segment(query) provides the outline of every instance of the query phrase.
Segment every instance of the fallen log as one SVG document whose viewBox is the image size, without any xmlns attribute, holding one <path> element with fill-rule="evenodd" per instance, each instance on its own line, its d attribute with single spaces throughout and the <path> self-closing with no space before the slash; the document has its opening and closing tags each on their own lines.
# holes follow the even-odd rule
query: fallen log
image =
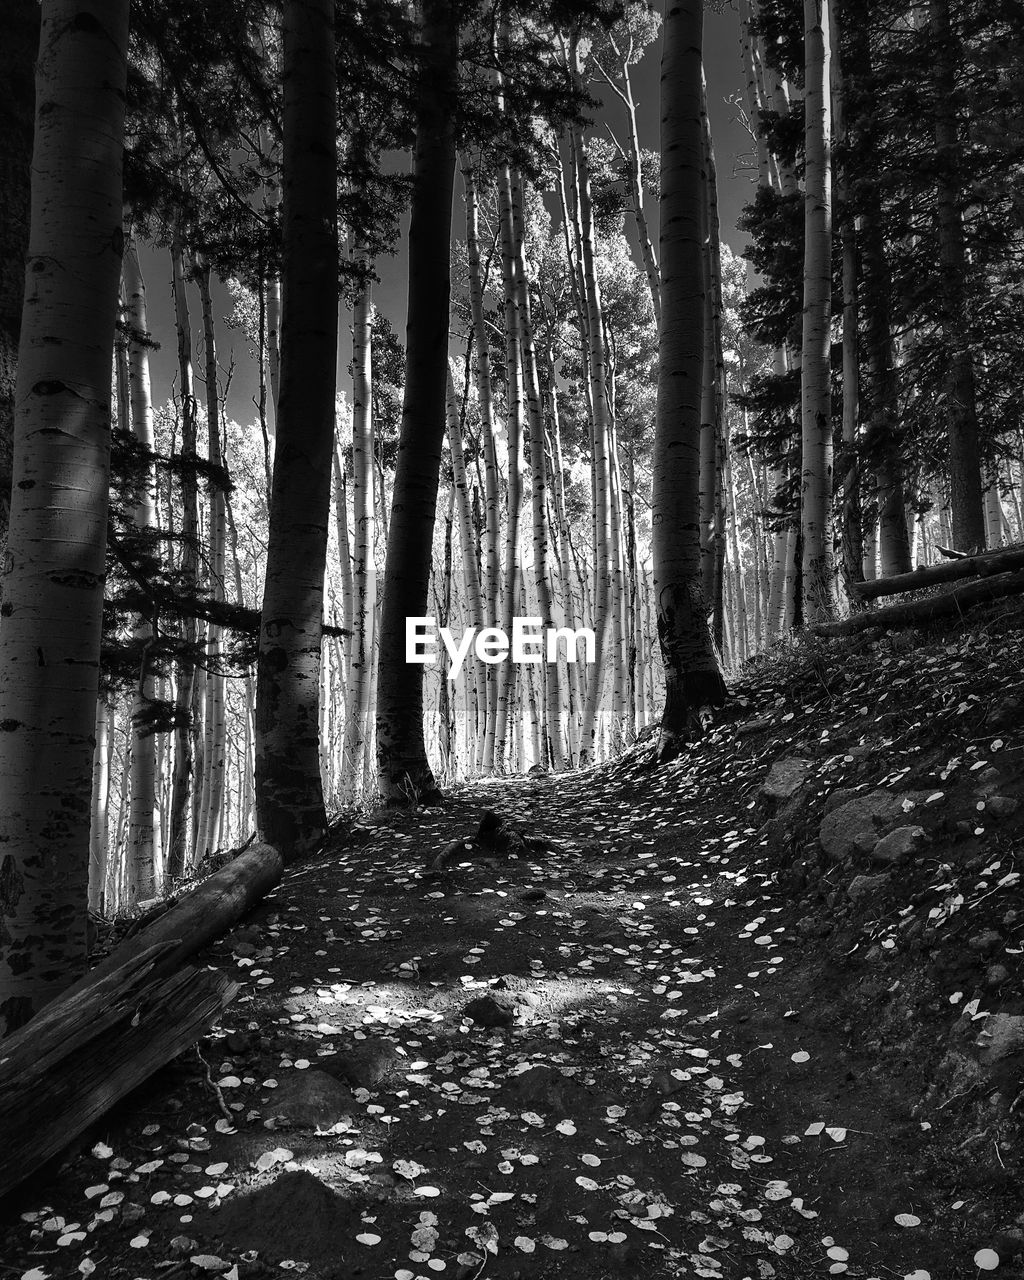
<svg viewBox="0 0 1024 1280">
<path fill-rule="evenodd" d="M 253 846 L 188 891 L 167 911 L 120 945 L 72 988 L 69 993 L 90 988 L 97 979 L 123 966 L 127 960 L 158 945 L 171 944 L 162 954 L 157 972 L 164 974 L 171 972 L 224 933 L 279 882 L 283 871 L 283 858 L 273 846 L 261 843 Z"/>
<path fill-rule="evenodd" d="M 851 590 L 862 601 L 916 590 L 970 577 L 985 577 L 1024 568 L 1024 549 L 1017 548 L 983 555 L 962 557 L 934 566 L 871 581 L 850 583 Z"/>
<path fill-rule="evenodd" d="M 18 1031 L 0 1043 L 0 1197 L 31 1174 L 152 1073 L 175 1057 L 203 1034 L 237 992 L 237 986 L 215 971 L 186 967 L 186 962 L 227 930 L 278 883 L 283 872 L 283 858 L 273 846 L 258 843 L 186 893 L 173 906 L 125 942 Z"/>
<path fill-rule="evenodd" d="M 839 622 L 819 624 L 808 629 L 811 634 L 827 637 L 847 636 L 871 629 L 897 628 L 917 625 L 964 612 L 977 605 L 1024 592 L 1024 571 L 992 577 L 987 577 L 957 589 L 923 599 L 872 611 L 855 614 Z"/>
<path fill-rule="evenodd" d="M 174 945 L 166 942 L 131 955 L 126 962 L 86 986 L 64 993 L 0 1045 L 0 1198 L 69 1144 L 120 1099 L 199 1038 L 234 997 L 239 987 L 217 971 L 183 967 L 169 975 L 161 970 Z"/>
</svg>

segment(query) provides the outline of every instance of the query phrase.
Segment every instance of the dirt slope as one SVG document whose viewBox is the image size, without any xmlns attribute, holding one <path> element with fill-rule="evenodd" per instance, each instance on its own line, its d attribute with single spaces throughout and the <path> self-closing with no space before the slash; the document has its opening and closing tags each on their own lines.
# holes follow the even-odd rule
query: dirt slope
<svg viewBox="0 0 1024 1280">
<path fill-rule="evenodd" d="M 916 646 L 867 641 L 775 660 L 743 684 L 721 723 L 683 759 L 657 770 L 644 746 L 613 766 L 559 778 L 525 778 L 463 789 L 445 809 L 366 817 L 315 864 L 295 869 L 250 924 L 208 957 L 246 984 L 224 1027 L 195 1054 L 160 1076 L 0 1217 L 4 1274 L 53 1277 L 266 1276 L 288 1269 L 323 1278 L 518 1277 L 914 1277 L 1024 1276 L 1020 1126 L 1024 1017 L 1020 882 L 1024 740 L 1020 725 L 1022 633 L 1010 622 Z M 452 840 L 472 833 L 485 807 L 558 846 L 547 854 L 474 855 L 435 875 L 423 869 Z"/>
</svg>

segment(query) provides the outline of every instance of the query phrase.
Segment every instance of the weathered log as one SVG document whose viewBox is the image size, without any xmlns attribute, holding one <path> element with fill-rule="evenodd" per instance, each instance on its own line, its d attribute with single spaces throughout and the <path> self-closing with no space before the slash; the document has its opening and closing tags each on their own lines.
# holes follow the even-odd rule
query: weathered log
<svg viewBox="0 0 1024 1280">
<path fill-rule="evenodd" d="M 838 622 L 821 624 L 808 628 L 811 634 L 829 637 L 845 636 L 871 629 L 885 629 L 919 625 L 940 618 L 962 613 L 977 605 L 1024 592 L 1024 571 L 992 577 L 987 577 L 955 590 L 918 600 L 877 610 L 860 613 Z"/>
<path fill-rule="evenodd" d="M 1024 549 L 1017 548 L 988 554 L 959 558 L 928 568 L 920 568 L 911 572 L 865 582 L 850 582 L 850 589 L 859 599 L 864 601 L 890 595 L 913 591 L 969 577 L 985 577 L 1024 568 Z"/>
<path fill-rule="evenodd" d="M 162 944 L 172 944 L 161 955 L 155 971 L 160 974 L 170 973 L 226 931 L 277 884 L 283 872 L 283 858 L 274 847 L 262 843 L 254 845 L 183 895 L 171 908 L 117 948 L 72 988 L 72 992 L 90 988 L 97 979 L 123 966 L 131 958 Z"/>
<path fill-rule="evenodd" d="M 168 975 L 161 970 L 175 944 L 166 942 L 132 954 L 125 963 L 81 988 L 63 994 L 0 1046 L 0 1197 L 19 1184 L 64 1148 L 113 1105 L 203 1034 L 237 993 L 238 986 L 218 972 L 185 967 Z"/>
</svg>

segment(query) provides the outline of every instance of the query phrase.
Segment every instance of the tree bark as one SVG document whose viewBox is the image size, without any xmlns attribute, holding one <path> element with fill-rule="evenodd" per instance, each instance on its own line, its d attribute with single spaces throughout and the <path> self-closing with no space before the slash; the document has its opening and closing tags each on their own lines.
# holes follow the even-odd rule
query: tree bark
<svg viewBox="0 0 1024 1280">
<path fill-rule="evenodd" d="M 703 361 L 705 311 L 702 251 L 703 135 L 701 112 L 703 8 L 701 0 L 667 0 L 661 73 L 661 226 L 662 322 L 660 327 L 657 411 L 653 459 L 652 530 L 657 628 L 665 670 L 666 696 L 658 753 L 661 759 L 673 757 L 697 727 L 700 708 L 724 701 L 725 685 L 707 625 L 700 573 L 699 464 L 701 373 Z"/>
<path fill-rule="evenodd" d="M 40 14 L 38 0 L 8 0 L 4 14 L 4 37 L 0 45 L 0 137 L 4 138 L 0 155 L 0 558 L 6 543 L 11 495 L 14 423 L 14 395 L 25 278 L 25 260 L 29 243 L 30 172 L 33 136 L 34 99 L 33 68 L 39 46 Z"/>
<path fill-rule="evenodd" d="M 349 676 L 349 700 L 344 756 L 350 776 L 346 782 L 353 798 L 360 792 L 364 767 L 371 689 L 370 680 L 374 634 L 376 583 L 374 555 L 375 511 L 374 492 L 374 449 L 372 407 L 372 285 L 368 278 L 356 300 L 353 316 L 353 402 L 352 477 L 354 550 L 352 568 L 354 616 L 352 620 L 351 657 Z"/>
<path fill-rule="evenodd" d="M 155 694 L 155 677 L 148 658 L 154 637 L 153 617 L 140 615 L 135 622 L 133 638 L 142 651 L 139 674 L 133 696 L 131 717 L 132 733 L 129 831 L 127 861 L 127 896 L 130 903 L 154 897 L 163 868 L 159 807 L 157 803 L 157 780 L 156 738 L 147 722 Z M 129 340 L 128 350 L 131 428 L 141 449 L 152 456 L 155 446 L 149 355 L 152 340 L 148 324 L 146 292 L 134 239 L 129 237 L 123 263 L 123 276 Z M 134 511 L 134 521 L 141 530 L 152 532 L 156 529 L 155 472 L 151 459 L 145 465 L 145 478 L 140 500 Z"/>
<path fill-rule="evenodd" d="M 805 44 L 805 115 L 804 268 L 801 394 L 802 451 L 801 508 L 803 613 L 805 622 L 814 623 L 833 616 L 835 607 L 831 522 L 833 463 L 830 357 L 831 288 L 831 116 L 829 65 L 831 53 L 828 6 L 825 0 L 804 0 Z"/>
<path fill-rule="evenodd" d="M 192 338 L 185 277 L 184 248 L 180 225 L 176 225 L 171 242 L 172 276 L 180 390 L 182 437 L 178 456 L 183 465 L 181 474 L 182 506 L 180 573 L 183 593 L 194 596 L 198 586 L 198 502 L 196 471 L 196 404 L 194 396 L 192 364 Z M 177 719 L 169 821 L 167 873 L 172 880 L 184 875 L 190 854 L 189 819 L 193 766 L 192 715 L 195 668 L 191 653 L 184 653 L 177 662 L 175 710 Z M 182 621 L 182 638 L 187 649 L 195 646 L 198 630 L 196 620 L 187 613 Z"/>
<path fill-rule="evenodd" d="M 1024 568 L 1024 550 L 1011 550 L 991 554 L 956 559 L 926 568 L 921 568 L 906 574 L 858 584 L 857 593 L 860 599 L 866 601 L 889 595 L 912 591 L 974 576 L 987 577 Z"/>
<path fill-rule="evenodd" d="M 1024 593 L 1024 571 L 994 575 L 952 591 L 926 598 L 873 611 L 859 613 L 839 622 L 817 625 L 810 629 L 815 634 L 825 636 L 844 636 L 875 628 L 893 628 L 921 625 L 940 618 L 955 616 L 979 604 L 985 604 L 1012 595 Z"/>
<path fill-rule="evenodd" d="M 423 615 L 427 605 L 440 463 L 446 420 L 446 390 L 450 284 L 449 246 L 456 156 L 453 110 L 457 75 L 457 29 L 451 7 L 440 0 L 424 0 L 420 84 L 417 97 L 417 125 L 409 246 L 409 284 L 405 391 L 387 551 L 378 663 L 377 756 L 380 791 L 392 804 L 437 796 L 437 786 L 427 760 L 423 729 L 423 667 L 405 662 L 405 617 Z"/>
<path fill-rule="evenodd" d="M 59 998 L 20 1032 L 4 1041 L 4 1058 L 0 1066 L 0 1126 L 5 1138 L 0 1158 L 0 1198 L 64 1148 L 140 1083 L 198 1039 L 236 995 L 239 986 L 219 973 L 189 967 L 168 977 L 153 976 L 161 953 L 150 951 L 107 979 L 90 986 L 86 991 Z"/>
<path fill-rule="evenodd" d="M 318 707 L 324 585 L 330 510 L 336 384 L 338 260 L 334 7 L 330 0 L 286 0 L 283 27 L 284 130 L 283 143 L 283 299 L 280 392 L 265 585 L 261 612 L 256 715 L 256 802 L 260 833 L 289 859 L 315 847 L 327 829 L 320 769 Z"/>
<path fill-rule="evenodd" d="M 122 163 L 129 0 L 44 0 L 38 65 L 30 234 L 16 391 L 14 478 L 0 642 L 0 848 L 0 1037 L 17 1027 L 67 986 L 85 966 L 90 810 L 103 593 L 109 463 L 111 375 L 122 249 Z"/>
<path fill-rule="evenodd" d="M 935 109 L 936 168 L 936 223 L 938 232 L 942 327 L 946 350 L 944 386 L 952 512 L 952 536 L 954 548 L 965 552 L 984 548 L 985 534 L 974 361 L 969 339 L 966 288 L 966 257 L 961 206 L 961 148 L 956 110 L 956 47 L 947 0 L 929 0 L 929 17 L 932 30 Z"/>
<path fill-rule="evenodd" d="M 219 847 L 225 779 L 227 746 L 225 698 L 225 677 L 222 672 L 223 654 L 222 628 L 211 621 L 207 627 L 206 650 L 206 698 L 204 727 L 203 778 L 193 859 L 196 864 Z M 210 285 L 211 272 L 208 263 L 199 262 L 197 273 L 203 320 L 205 363 L 205 394 L 207 411 L 208 459 L 211 466 L 220 469 L 223 465 L 221 442 L 221 407 L 218 379 L 215 326 Z M 215 477 L 210 484 L 207 539 L 209 564 L 209 595 L 215 601 L 225 601 L 226 543 L 226 517 L 224 484 Z"/>
</svg>

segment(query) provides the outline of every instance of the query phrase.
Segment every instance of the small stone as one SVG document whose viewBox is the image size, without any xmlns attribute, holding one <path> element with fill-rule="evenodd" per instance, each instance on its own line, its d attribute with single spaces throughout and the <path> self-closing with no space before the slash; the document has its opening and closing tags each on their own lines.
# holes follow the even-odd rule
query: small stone
<svg viewBox="0 0 1024 1280">
<path fill-rule="evenodd" d="M 872 861 L 889 865 L 896 865 L 908 859 L 922 848 L 926 838 L 925 829 L 919 826 L 906 826 L 897 828 L 879 840 L 872 850 L 870 856 Z"/>
<path fill-rule="evenodd" d="M 1024 700 L 1016 696 L 1010 696 L 1001 700 L 989 713 L 987 717 L 987 723 L 989 727 L 995 729 L 1016 727 L 1024 714 Z"/>
<path fill-rule="evenodd" d="M 336 1079 L 322 1070 L 311 1069 L 297 1072 L 285 1079 L 273 1093 L 269 1106 L 273 1115 L 283 1117 L 296 1126 L 312 1128 L 330 1128 L 349 1116 L 353 1103 L 350 1091 Z"/>
<path fill-rule="evenodd" d="M 1009 980 L 1011 976 L 1009 969 L 1005 965 L 999 964 L 995 964 L 989 968 L 986 974 L 986 985 L 991 988 L 997 988 Z"/>
<path fill-rule="evenodd" d="M 1001 944 L 1003 936 L 991 929 L 982 932 L 970 938 L 968 945 L 974 952 L 985 953 L 993 950 Z"/>
<path fill-rule="evenodd" d="M 1024 1016 L 1001 1013 L 995 1013 L 989 1015 L 976 1043 L 980 1050 L 979 1058 L 983 1065 L 992 1066 L 1007 1058 L 1024 1054 Z"/>
<path fill-rule="evenodd" d="M 884 873 L 876 875 L 859 875 L 853 879 L 847 889 L 847 894 L 851 901 L 856 903 L 866 898 L 875 896 L 881 893 L 890 884 L 890 876 Z"/>
<path fill-rule="evenodd" d="M 762 794 L 769 799 L 781 801 L 791 798 L 801 787 L 807 779 L 809 763 L 806 759 L 791 757 L 776 761 L 772 766 L 762 788 Z"/>
<path fill-rule="evenodd" d="M 1015 815 L 1020 810 L 1020 801 L 1013 797 L 996 794 L 988 797 L 985 801 L 985 808 L 984 812 L 986 816 L 1000 820 L 1006 819 Z"/>
<path fill-rule="evenodd" d="M 354 1088 L 364 1088 L 372 1092 L 376 1090 L 393 1074 L 402 1068 L 405 1061 L 391 1043 L 371 1041 L 363 1045 L 354 1046 L 349 1050 L 320 1058 L 316 1064 L 319 1068 Z"/>
<path fill-rule="evenodd" d="M 487 1028 L 509 1027 L 513 1024 L 517 1009 L 516 1001 L 507 996 L 486 995 L 470 1001 L 463 1009 L 463 1016 L 480 1026 Z"/>
</svg>

